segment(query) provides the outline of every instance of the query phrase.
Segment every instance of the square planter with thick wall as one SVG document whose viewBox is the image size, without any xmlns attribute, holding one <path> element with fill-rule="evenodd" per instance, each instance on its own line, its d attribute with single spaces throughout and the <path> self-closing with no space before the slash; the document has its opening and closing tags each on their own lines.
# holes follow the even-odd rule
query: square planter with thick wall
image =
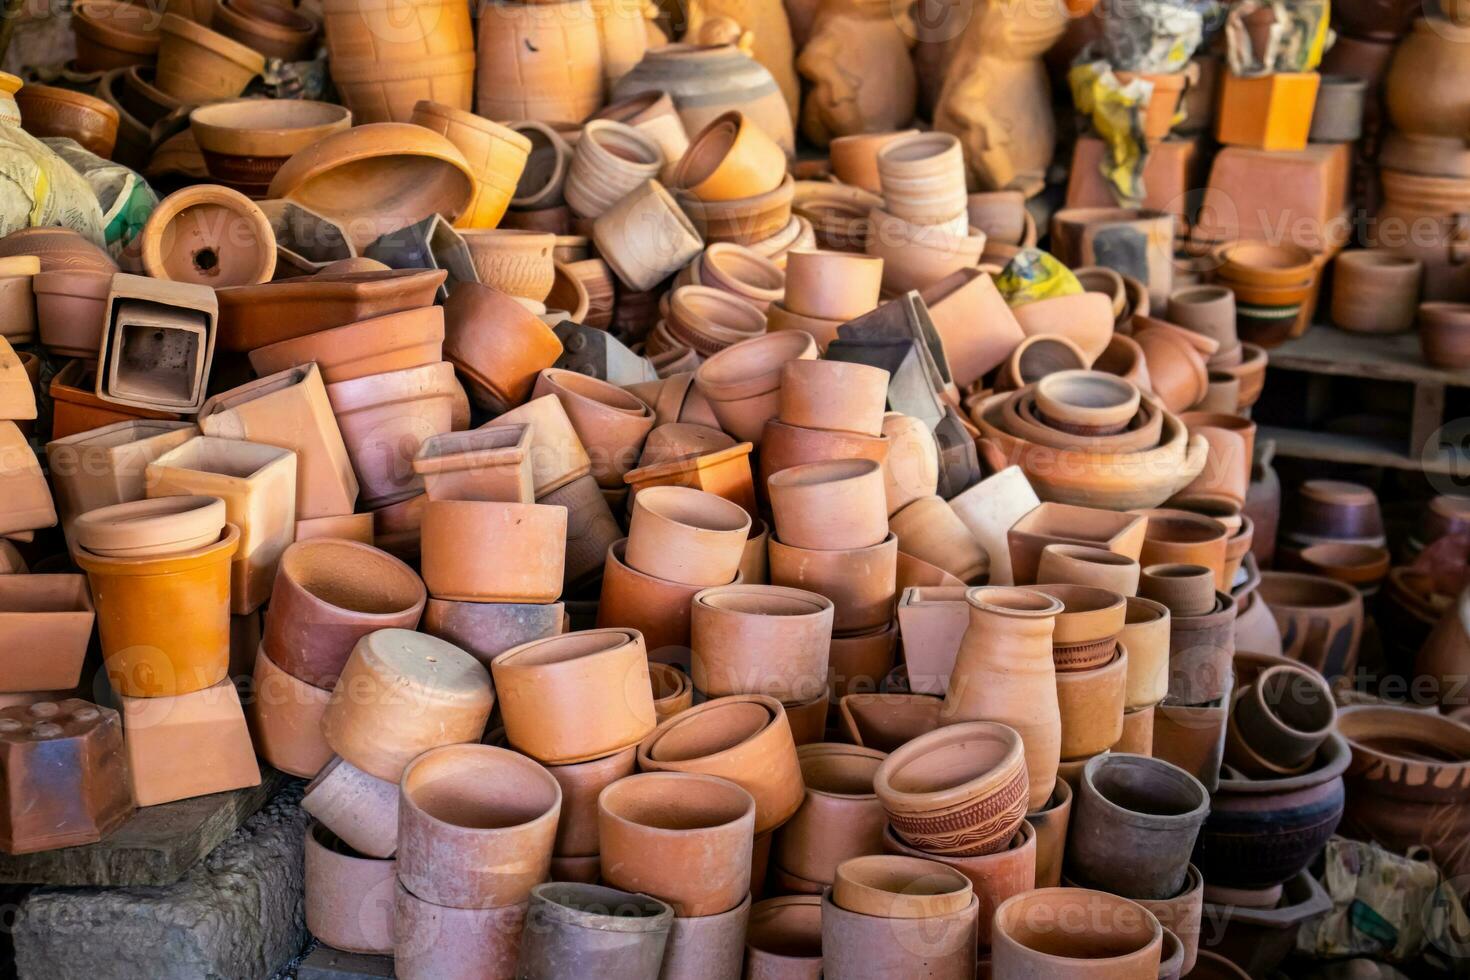
<svg viewBox="0 0 1470 980">
<path fill-rule="evenodd" d="M 528 422 L 507 425 L 488 425 L 478 429 L 431 436 L 422 443 L 413 464 L 414 470 L 422 477 L 429 500 L 460 500 L 535 503 L 532 463 L 532 426 Z"/>
<path fill-rule="evenodd" d="M 52 401 L 52 438 L 57 439 L 120 422 L 135 419 L 144 419 L 178 421 L 180 413 L 133 407 L 104 400 L 95 393 L 96 379 L 96 362 L 74 358 L 52 377 L 47 391 Z"/>
<path fill-rule="evenodd" d="M 240 529 L 240 546 L 231 563 L 231 612 L 240 615 L 254 610 L 268 600 L 280 555 L 294 538 L 297 460 L 293 452 L 265 444 L 200 436 L 157 458 L 147 469 L 148 494 L 149 498 L 197 494 L 225 500 L 227 521 Z"/>
<path fill-rule="evenodd" d="M 1221 143 L 1273 151 L 1303 150 L 1307 144 L 1321 76 L 1315 72 L 1283 72 L 1244 78 L 1227 71 L 1223 76 L 1219 109 L 1216 120 L 1216 136 Z"/>
<path fill-rule="evenodd" d="M 0 693 L 70 690 L 78 686 L 96 614 L 84 574 L 25 574 L 21 575 L 0 575 L 0 660 Z"/>
<path fill-rule="evenodd" d="M 213 357 L 218 308 L 213 289 L 205 286 L 120 274 L 114 276 L 110 291 L 94 389 L 97 396 L 106 401 L 143 408 L 190 413 L 198 411 L 205 399 L 205 388 Z"/>
<path fill-rule="evenodd" d="M 259 784 L 260 773 L 241 704 L 233 683 L 227 678 L 214 685 L 182 695 L 141 698 L 118 696 L 135 801 L 140 806 L 150 806 Z"/>
<path fill-rule="evenodd" d="M 297 455 L 296 516 L 300 521 L 353 514 L 360 489 L 318 367 L 314 363 L 289 368 L 210 398 L 199 411 L 199 425 L 205 435 L 222 439 L 247 440 L 294 451 Z"/>
</svg>

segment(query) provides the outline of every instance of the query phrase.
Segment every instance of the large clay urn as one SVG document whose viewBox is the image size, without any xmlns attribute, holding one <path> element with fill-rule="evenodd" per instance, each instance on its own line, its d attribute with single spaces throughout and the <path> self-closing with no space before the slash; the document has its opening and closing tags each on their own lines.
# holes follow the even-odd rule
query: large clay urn
<svg viewBox="0 0 1470 980">
<path fill-rule="evenodd" d="M 1470 62 L 1464 58 L 1464 46 L 1470 39 L 1470 27 L 1437 18 L 1415 22 L 1413 31 L 1399 43 L 1386 78 L 1386 92 L 1389 115 L 1395 128 L 1411 134 L 1464 138 L 1470 130 Z"/>
<path fill-rule="evenodd" d="M 961 641 L 941 713 L 942 725 L 966 721 L 989 721 L 1007 724 L 1021 734 L 1029 779 L 1028 811 L 1042 808 L 1052 794 L 1060 756 L 1061 724 L 1052 651 L 1052 636 L 1056 616 L 1065 609 L 1060 600 L 1042 593 L 1013 587 L 985 586 L 968 591 L 969 625 Z"/>
</svg>

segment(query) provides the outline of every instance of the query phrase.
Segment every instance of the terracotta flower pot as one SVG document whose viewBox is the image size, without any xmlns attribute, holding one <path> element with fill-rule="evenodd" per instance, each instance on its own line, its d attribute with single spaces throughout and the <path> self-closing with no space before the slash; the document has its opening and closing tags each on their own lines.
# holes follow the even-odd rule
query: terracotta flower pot
<svg viewBox="0 0 1470 980">
<path fill-rule="evenodd" d="M 645 180 L 597 215 L 593 223 L 592 235 L 601 256 L 614 271 L 621 283 L 638 291 L 650 290 L 698 255 L 704 243 L 701 233 L 664 187 L 655 180 Z"/>
<path fill-rule="evenodd" d="M 604 85 L 602 52 L 595 9 L 587 0 L 539 5 L 545 9 L 533 10 L 509 2 L 489 8 L 479 27 L 476 87 L 480 112 L 491 118 L 581 122 L 601 106 Z"/>
<path fill-rule="evenodd" d="M 751 517 L 738 505 L 709 493 L 681 487 L 651 487 L 636 497 L 633 504 L 626 560 L 636 569 L 656 577 L 691 585 L 722 585 L 731 581 L 738 569 L 750 528 Z"/>
<path fill-rule="evenodd" d="M 855 633 L 879 629 L 891 621 L 896 588 L 897 538 L 891 533 L 880 543 L 865 548 L 838 550 L 815 550 L 792 547 L 774 539 L 769 544 L 769 570 L 772 584 L 802 589 L 826 596 L 834 605 L 833 630 L 839 633 Z"/>
<path fill-rule="evenodd" d="M 1415 258 L 1374 249 L 1343 251 L 1334 261 L 1331 319 L 1334 324 L 1346 330 L 1368 333 L 1395 333 L 1410 329 L 1414 323 L 1424 272 L 1423 262 Z"/>
<path fill-rule="evenodd" d="M 531 141 L 513 130 L 459 108 L 425 100 L 416 103 L 409 121 L 441 133 L 457 146 L 470 164 L 476 183 L 476 194 L 458 221 L 459 226 L 469 228 L 495 228 L 515 193 L 532 148 Z"/>
<path fill-rule="evenodd" d="M 326 136 L 347 129 L 351 123 L 351 113 L 343 107 L 319 101 L 240 99 L 200 106 L 189 114 L 190 129 L 198 143 L 211 177 L 228 186 L 256 198 L 263 197 L 275 173 L 292 154 Z M 278 10 L 262 4 L 259 9 Z M 289 16 L 295 16 L 293 11 L 284 11 Z"/>
<path fill-rule="evenodd" d="M 756 800 L 755 834 L 760 835 L 786 822 L 802 803 L 802 780 L 790 728 L 779 700 L 762 695 L 744 695 L 712 699 L 663 723 L 639 746 L 639 767 L 644 770 L 700 773 L 725 778 L 747 790 Z"/>
<path fill-rule="evenodd" d="M 593 119 L 607 119 L 628 124 L 651 138 L 661 149 L 665 162 L 660 179 L 667 181 L 689 146 L 689 135 L 675 107 L 672 99 L 667 92 L 651 89 L 612 101 L 594 114 Z"/>
<path fill-rule="evenodd" d="M 836 701 L 849 694 L 876 690 L 881 682 L 894 668 L 898 628 L 896 622 L 867 632 L 834 637 L 829 653 L 831 700 Z M 900 566 L 903 558 L 900 554 Z"/>
<path fill-rule="evenodd" d="M 651 662 L 649 666 L 650 685 L 653 695 L 656 718 L 659 723 L 691 707 L 693 702 L 693 685 L 688 675 L 682 670 L 670 664 Z"/>
<path fill-rule="evenodd" d="M 936 494 L 918 498 L 890 517 L 890 526 L 904 552 L 934 564 L 965 582 L 983 581 L 989 570 L 989 556 L 965 526 L 964 522 L 949 504 Z"/>
<path fill-rule="evenodd" d="M 1037 382 L 1033 389 L 1036 411 L 1042 421 L 1064 432 L 1085 436 L 1109 435 L 1122 431 L 1131 422 L 1138 411 L 1140 396 L 1137 388 L 1120 378 L 1100 372 L 1063 371 L 1050 374 Z"/>
<path fill-rule="evenodd" d="M 425 506 L 421 533 L 424 577 L 430 593 L 437 598 L 487 602 L 553 602 L 561 595 L 568 516 L 565 507 L 504 502 L 443 500 L 430 502 Z M 468 535 L 481 542 L 484 548 L 471 553 L 460 547 Z M 505 561 L 513 554 L 518 560 L 512 563 Z"/>
<path fill-rule="evenodd" d="M 423 584 L 408 566 L 379 550 L 354 542 L 325 539 L 292 544 L 282 555 L 271 598 L 263 645 L 273 660 L 287 672 L 319 688 L 331 689 L 357 641 L 365 634 L 383 628 L 416 628 L 426 597 Z"/>
<path fill-rule="evenodd" d="M 552 393 L 558 398 L 592 461 L 592 473 L 601 487 L 622 488 L 624 474 L 634 468 L 643 444 L 654 423 L 653 411 L 636 396 L 605 381 L 561 369 L 545 369 L 537 378 L 533 392 L 534 397 Z"/>
<path fill-rule="evenodd" d="M 974 976 L 979 905 L 963 875 L 945 869 L 945 873 L 965 882 L 966 905 L 961 909 L 927 915 L 918 919 L 895 919 L 850 911 L 839 903 L 836 887 L 823 898 L 822 919 L 824 976 L 846 976 L 872 969 L 886 975 L 900 975 L 917 969 L 932 977 L 965 980 Z M 944 868 L 932 862 L 900 857 L 857 858 L 851 863 L 870 861 L 908 861 Z M 928 884 L 928 879 L 919 879 L 918 888 Z"/>
<path fill-rule="evenodd" d="M 265 57 L 257 51 L 184 17 L 165 13 L 159 25 L 160 35 L 155 83 L 163 91 L 189 104 L 199 104 L 239 96 L 251 79 L 265 70 Z"/>
<path fill-rule="evenodd" d="M 574 764 L 546 767 L 562 789 L 562 802 L 553 851 L 552 880 L 596 880 L 599 843 L 597 799 L 604 788 L 633 774 L 636 760 L 636 748 L 632 746 L 604 757 Z M 556 860 L 590 862 L 590 877 L 568 879 L 558 876 Z"/>
<path fill-rule="evenodd" d="M 772 190 L 748 197 L 725 201 L 705 201 L 685 191 L 676 191 L 675 198 L 701 236 L 709 242 L 728 241 L 746 245 L 763 255 L 772 248 L 772 240 L 780 241 L 789 237 L 796 186 L 790 176 L 785 176 Z"/>
<path fill-rule="evenodd" d="M 1153 392 L 1170 411 L 1177 412 L 1184 411 L 1200 400 L 1207 391 L 1208 381 L 1205 356 L 1185 339 L 1160 327 L 1156 320 L 1150 327 L 1136 331 L 1134 339 L 1144 351 Z"/>
<path fill-rule="evenodd" d="M 633 979 L 654 974 L 660 968 L 667 936 L 675 916 L 670 906 L 657 899 L 600 886 L 575 883 L 548 883 L 534 887 L 516 973 L 527 980 L 550 980 L 585 970 L 600 977 Z"/>
<path fill-rule="evenodd" d="M 1034 833 L 1034 882 L 1037 887 L 1056 887 L 1061 881 L 1063 859 L 1073 800 L 1073 790 L 1067 781 L 1059 779 L 1052 795 L 1042 808 L 1028 812 L 1025 821 Z"/>
<path fill-rule="evenodd" d="M 806 700 L 826 689 L 834 606 L 825 596 L 797 589 L 758 585 L 727 585 L 701 591 L 693 597 L 691 622 L 692 674 L 694 685 L 709 697 L 758 692 L 785 701 Z"/>
<path fill-rule="evenodd" d="M 917 738 L 895 750 L 874 775 L 874 788 L 896 831 L 905 841 L 926 852 L 960 855 L 983 854 L 1002 849 L 1009 842 L 1027 809 L 1028 783 L 1024 751 L 1018 734 L 1007 726 L 985 722 L 951 725 Z"/>
<path fill-rule="evenodd" d="M 691 599 L 702 587 L 686 585 L 646 575 L 629 566 L 624 559 L 626 539 L 620 539 L 609 546 L 605 554 L 602 583 L 597 613 L 597 626 L 602 627 L 621 626 L 640 632 L 654 659 L 669 660 L 672 654 L 689 647 Z"/>
<path fill-rule="evenodd" d="M 398 780 L 408 763 L 429 748 L 479 740 L 495 699 L 487 671 L 467 654 L 442 640 L 398 628 L 367 633 L 356 645 L 338 681 L 323 719 L 323 734 L 336 753 L 370 775 L 392 782 Z"/>
<path fill-rule="evenodd" d="M 885 494 L 890 517 L 914 501 L 937 494 L 939 478 L 939 451 L 933 434 L 923 421 L 896 412 L 888 412 L 883 417 L 883 437 L 888 441 L 888 452 L 884 460 Z"/>
<path fill-rule="evenodd" d="M 305 914 L 312 934 L 337 949 L 366 954 L 390 954 L 393 947 L 393 896 L 396 878 L 394 861 L 368 857 L 358 854 L 321 824 L 313 822 L 306 832 L 304 867 Z"/>
<path fill-rule="evenodd" d="M 1146 511 L 1148 524 L 1140 554 L 1140 564 L 1145 567 L 1160 564 L 1194 564 L 1208 568 L 1214 576 L 1216 590 L 1227 590 L 1232 583 L 1224 580 L 1225 554 L 1229 532 L 1219 521 L 1191 512 L 1174 509 L 1156 509 Z"/>
<path fill-rule="evenodd" d="M 532 433 L 531 455 L 534 492 L 539 500 L 590 473 L 591 462 L 558 396 L 548 394 L 534 398 L 495 419 L 495 425 L 530 424 Z"/>
<path fill-rule="evenodd" d="M 1056 762 L 1060 757 L 1060 716 L 1053 707 L 1056 697 L 1055 670 L 1050 652 L 1055 617 L 1065 609 L 1061 601 L 1038 592 L 1001 587 L 983 587 L 968 593 L 971 626 L 962 640 L 943 710 L 944 718 L 954 721 L 983 720 L 1011 725 L 1024 740 L 1029 790 L 1024 810 L 1039 808 L 1052 793 Z"/>
<path fill-rule="evenodd" d="M 1137 561 L 1102 548 L 1083 545 L 1057 543 L 1045 545 L 1042 549 L 1037 567 L 1036 581 L 1040 584 L 1072 584 L 1105 589 L 1130 598 L 1138 592 L 1141 571 Z"/>
<path fill-rule="evenodd" d="M 838 460 L 800 465 L 775 473 L 767 483 L 775 521 L 775 533 L 783 544 L 798 548 L 829 550 L 866 548 L 881 543 L 889 533 L 881 466 L 870 460 Z"/>
<path fill-rule="evenodd" d="M 1062 731 L 1061 757 L 1069 760 L 1093 756 L 1115 746 L 1124 735 L 1124 713 L 1128 658 L 1125 649 L 1120 649 L 1110 660 L 1099 666 L 1083 670 L 1059 671 L 1057 675 L 1057 692 Z"/>
<path fill-rule="evenodd" d="M 360 853 L 379 858 L 391 857 L 396 852 L 399 808 L 399 788 L 396 782 L 381 780 L 358 769 L 346 760 L 336 757 L 324 765 L 303 791 L 302 807 L 334 834 Z"/>
<path fill-rule="evenodd" d="M 786 171 L 786 152 L 759 126 L 739 111 L 724 113 L 713 120 L 694 136 L 671 176 L 672 186 L 687 192 L 702 201 L 725 201 L 742 199 L 771 191 L 781 183 Z"/>
<path fill-rule="evenodd" d="M 810 429 L 789 425 L 776 418 L 766 421 L 762 434 L 758 479 L 763 489 L 773 474 L 800 464 L 842 460 L 870 459 L 884 465 L 885 489 L 892 476 L 886 466 L 894 440 L 885 435 L 875 437 L 853 432 Z M 925 485 L 927 460 L 921 457 L 904 467 L 900 477 L 920 489 Z M 936 485 L 938 464 L 936 447 L 934 467 Z M 920 449 L 909 451 L 911 456 L 922 453 L 922 443 Z"/>
<path fill-rule="evenodd" d="M 985 243 L 984 234 L 956 234 L 944 226 L 916 224 L 876 207 L 872 211 L 865 253 L 883 259 L 883 286 L 888 292 L 895 293 L 932 286 L 955 272 L 978 265 Z"/>
<path fill-rule="evenodd" d="M 1091 365 L 1105 350 L 1112 336 L 1113 320 L 1110 304 L 1104 295 L 1092 291 L 1075 294 L 1046 298 L 1012 307 L 1011 311 L 1023 334 L 1029 337 L 1039 335 L 1060 336 L 1072 341 L 1082 352 L 1086 364 Z"/>
<path fill-rule="evenodd" d="M 779 421 L 791 426 L 862 433 L 873 436 L 881 435 L 884 415 L 888 399 L 889 374 L 885 370 L 855 363 L 821 360 L 799 360 L 788 362 L 782 369 Z"/>
<path fill-rule="evenodd" d="M 105 665 L 111 682 L 117 693 L 129 697 L 178 696 L 211 687 L 227 675 L 229 648 L 230 561 L 239 544 L 239 529 L 228 525 L 213 543 L 155 556 L 107 557 L 79 548 L 74 560 L 89 574 Z M 156 610 L 168 610 L 166 618 Z"/>
<path fill-rule="evenodd" d="M 532 428 L 530 424 L 496 425 L 492 423 L 476 430 L 437 435 L 423 441 L 413 463 L 415 471 L 424 479 L 426 493 L 431 500 L 459 500 L 534 503 L 534 491 L 531 454 Z"/>
<path fill-rule="evenodd" d="M 228 188 L 207 185 L 178 191 L 164 199 L 152 212 L 141 234 L 142 264 L 149 275 L 159 278 L 217 286 L 244 285 L 269 281 L 276 265 L 275 236 L 264 213 L 244 195 Z"/>
<path fill-rule="evenodd" d="M 604 789 L 598 800 L 602 879 L 617 887 L 649 894 L 668 902 L 681 918 L 721 914 L 741 904 L 749 889 L 755 806 L 752 796 L 736 784 L 711 776 L 682 772 L 652 772 L 626 778 Z"/>
<path fill-rule="evenodd" d="M 76 67 L 83 72 L 102 71 L 150 63 L 156 56 L 160 39 L 157 25 L 141 11 L 129 10 L 129 4 L 93 1 L 79 6 L 73 11 L 72 26 L 77 48 Z"/>
<path fill-rule="evenodd" d="M 1140 597 L 1152 600 L 1166 607 L 1172 615 L 1179 617 L 1194 617 L 1208 614 L 1215 606 L 1215 574 L 1205 566 L 1196 564 L 1169 563 L 1149 566 L 1143 570 L 1140 587 Z"/>
<path fill-rule="evenodd" d="M 747 926 L 752 903 L 748 894 L 741 903 L 726 913 L 695 918 L 675 918 L 669 933 L 660 974 L 663 980 L 740 980 L 744 957 Z"/>
<path fill-rule="evenodd" d="M 313 777 L 331 760 L 333 753 L 321 735 L 320 723 L 331 692 L 309 685 L 281 669 L 262 648 L 256 656 L 252 683 L 254 695 L 247 706 L 247 715 L 252 737 L 261 756 L 275 768 L 305 778 Z"/>
<path fill-rule="evenodd" d="M 757 902 L 751 908 L 746 940 L 746 976 L 771 980 L 818 980 L 822 975 L 823 960 L 822 939 L 822 898 L 818 895 L 784 895 Z"/>
<path fill-rule="evenodd" d="M 646 666 L 647 656 L 640 634 L 627 629 L 598 629 L 533 641 L 498 654 L 492 665 L 508 740 L 518 749 L 547 764 L 565 764 L 603 757 L 640 741 L 654 730 L 655 717 Z M 609 691 L 622 691 L 621 695 L 608 697 Z"/>
<path fill-rule="evenodd" d="M 84 93 L 51 86 L 28 84 L 14 94 L 14 101 L 24 119 L 26 131 L 37 137 L 66 137 L 74 139 L 84 148 L 105 158 L 112 156 L 118 133 L 119 117 L 117 110 L 103 100 Z"/>
<path fill-rule="evenodd" d="M 400 881 L 396 884 L 394 962 L 395 975 L 403 980 L 469 980 L 487 975 L 514 976 L 528 905 L 527 901 L 503 907 L 484 909 L 458 909 L 426 902 L 409 892 Z"/>
<path fill-rule="evenodd" d="M 1329 679 L 1350 675 L 1355 664 L 1362 630 L 1362 599 L 1355 588 L 1326 578 L 1302 574 L 1271 571 L 1263 573 L 1258 595 L 1270 610 L 1281 632 L 1283 654 L 1318 671 Z"/>
<path fill-rule="evenodd" d="M 878 305 L 883 266 L 881 258 L 847 252 L 819 251 L 794 251 L 788 257 L 786 269 L 786 287 L 783 302 L 784 308 L 799 316 L 845 322 L 869 312 Z"/>
<path fill-rule="evenodd" d="M 893 214 L 919 224 L 937 224 L 961 215 L 968 221 L 963 155 L 959 140 L 951 134 L 935 132 L 905 136 L 887 142 L 877 153 L 876 162 L 886 206 Z"/>
<path fill-rule="evenodd" d="M 562 800 L 559 786 L 543 767 L 509 750 L 482 745 L 446 745 L 426 752 L 407 766 L 402 776 L 397 874 L 404 887 L 434 904 L 458 908 L 498 908 L 524 901 L 534 885 L 545 877 Z"/>
<path fill-rule="evenodd" d="M 708 400 L 722 428 L 738 439 L 759 444 L 765 422 L 779 413 L 782 366 L 790 360 L 816 358 L 816 346 L 810 335 L 797 331 L 787 331 L 742 342 L 716 354 L 700 366 L 695 376 L 695 384 Z"/>
<path fill-rule="evenodd" d="M 992 935 L 992 972 L 997 978 L 1059 975 L 1116 980 L 1154 980 L 1158 975 L 1163 935 L 1158 919 L 1143 907 L 1123 897 L 1080 888 L 1045 888 L 1011 897 L 996 909 Z M 1064 927 L 1065 921 L 1089 923 L 1081 929 Z"/>
<path fill-rule="evenodd" d="M 872 777 L 885 754 L 871 749 L 826 743 L 799 746 L 798 755 L 807 792 L 801 808 L 777 835 L 773 857 L 777 867 L 803 879 L 821 883 L 832 882 L 838 866 L 848 859 L 879 850 L 887 818 L 872 788 Z"/>
</svg>

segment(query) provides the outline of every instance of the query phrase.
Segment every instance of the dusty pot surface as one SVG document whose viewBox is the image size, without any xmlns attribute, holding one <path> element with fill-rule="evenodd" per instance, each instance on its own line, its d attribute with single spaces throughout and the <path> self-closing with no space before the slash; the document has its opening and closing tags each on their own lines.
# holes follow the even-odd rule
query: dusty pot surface
<svg viewBox="0 0 1470 980">
<path fill-rule="evenodd" d="M 397 848 L 399 786 L 367 774 L 340 757 L 335 757 L 326 763 L 305 788 L 301 805 L 324 826 L 358 852 L 378 858 L 392 857 Z"/>
<path fill-rule="evenodd" d="M 549 603 L 560 597 L 564 578 L 568 517 L 567 507 L 544 504 L 527 504 L 495 501 L 431 500 L 425 505 L 421 529 L 422 571 L 428 590 L 435 598 L 465 601 Z M 480 540 L 484 548 L 471 551 L 462 547 L 465 540 Z M 514 554 L 517 562 L 504 560 Z"/>
<path fill-rule="evenodd" d="M 217 541 L 225 525 L 225 503 L 217 497 L 186 495 L 132 501 L 95 509 L 79 515 L 73 526 L 79 547 L 95 555 L 117 558 L 147 557 L 187 552 Z"/>
<path fill-rule="evenodd" d="M 751 516 L 739 505 L 709 492 L 684 487 L 664 486 L 647 488 L 634 498 L 625 555 L 629 565 L 649 575 L 690 585 L 721 586 L 734 580 L 751 526 Z"/>
<path fill-rule="evenodd" d="M 622 779 L 603 790 L 597 801 L 602 880 L 617 887 L 648 894 L 668 902 L 682 918 L 721 914 L 739 905 L 750 889 L 751 853 L 754 837 L 755 801 L 747 791 L 726 780 L 694 773 L 648 772 Z"/>
<path fill-rule="evenodd" d="M 889 530 L 881 465 L 871 460 L 835 460 L 802 464 L 776 473 L 767 481 L 777 538 L 790 547 L 823 550 L 870 547 L 883 541 Z"/>
<path fill-rule="evenodd" d="M 826 689 L 834 609 L 832 601 L 815 592 L 769 585 L 727 585 L 701 591 L 693 597 L 691 621 L 691 672 L 696 688 L 713 697 L 752 692 L 768 694 L 787 703 L 807 699 Z"/>
<path fill-rule="evenodd" d="M 872 787 L 873 776 L 886 754 L 873 749 L 835 743 L 821 742 L 797 747 L 806 793 L 802 806 L 776 836 L 772 858 L 777 867 L 807 880 L 825 883 L 834 879 L 837 866 L 849 858 L 875 852 L 881 845 L 887 817 Z"/>
<path fill-rule="evenodd" d="M 894 919 L 926 918 L 945 915 L 964 910 L 973 899 L 972 883 L 965 876 L 941 863 L 899 856 L 870 855 L 852 858 L 837 867 L 831 893 L 833 903 L 844 910 L 865 915 Z"/>
<path fill-rule="evenodd" d="M 393 946 L 393 898 L 395 879 L 395 861 L 359 855 L 320 823 L 313 822 L 307 830 L 305 844 L 305 912 L 311 933 L 335 948 L 365 954 L 390 954 Z"/>
<path fill-rule="evenodd" d="M 458 909 L 427 902 L 410 893 L 400 881 L 396 884 L 394 962 L 395 975 L 402 980 L 442 980 L 447 977 L 468 977 L 487 974 L 506 977 L 514 975 L 529 901 L 493 909 Z"/>
<path fill-rule="evenodd" d="M 823 897 L 822 919 L 824 976 L 855 976 L 870 970 L 881 976 L 921 975 L 939 980 L 969 980 L 975 975 L 979 900 L 969 892 L 969 881 L 957 872 L 945 869 L 943 873 L 965 883 L 963 895 L 967 902 L 962 908 L 917 918 L 889 918 L 850 911 L 837 902 L 837 885 Z M 932 862 L 902 857 L 873 857 L 854 861 L 909 862 L 945 867 Z"/>
<path fill-rule="evenodd" d="M 544 980 L 572 976 L 594 976 L 617 980 L 637 980 L 657 974 L 674 916 L 673 908 L 658 899 L 595 885 L 560 882 L 537 885 L 533 890 L 516 975 L 527 980 Z"/>
<path fill-rule="evenodd" d="M 818 980 L 822 974 L 822 898 L 818 895 L 784 895 L 757 902 L 752 906 L 746 939 L 747 977 L 774 980 Z"/>
<path fill-rule="evenodd" d="M 1081 888 L 1043 888 L 1010 898 L 996 909 L 992 935 L 992 969 L 997 977 L 1036 978 L 1062 976 L 1102 980 L 1156 980 L 1161 957 L 1162 929 L 1157 918 L 1143 907 L 1119 896 Z M 1082 929 L 1068 928 L 1064 923 L 1082 921 L 1090 924 Z"/>
<path fill-rule="evenodd" d="M 1209 812 L 1209 794 L 1198 780 L 1180 768 L 1162 760 L 1116 753 L 1095 756 L 1084 768 L 1068 839 L 1068 868 L 1080 882 L 1094 883 L 1144 898 L 1160 899 L 1176 895 L 1183 886 L 1193 845 Z"/>
<path fill-rule="evenodd" d="M 405 768 L 401 783 L 397 869 L 399 878 L 413 894 L 438 905 L 462 908 L 495 908 L 525 901 L 532 887 L 545 878 L 562 802 L 560 786 L 542 766 L 510 750 L 476 744 L 446 745 L 422 754 Z"/>
</svg>

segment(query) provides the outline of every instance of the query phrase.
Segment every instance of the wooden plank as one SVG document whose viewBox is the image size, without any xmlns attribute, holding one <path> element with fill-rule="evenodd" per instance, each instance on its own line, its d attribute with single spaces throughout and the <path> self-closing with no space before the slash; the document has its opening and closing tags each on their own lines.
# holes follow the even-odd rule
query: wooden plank
<svg viewBox="0 0 1470 980">
<path fill-rule="evenodd" d="M 1410 425 L 1409 452 L 1416 456 L 1422 456 L 1426 448 L 1437 453 L 1439 447 L 1429 445 L 1431 439 L 1437 439 L 1439 431 L 1444 424 L 1445 388 L 1441 384 L 1419 383 L 1414 388 Z"/>
<path fill-rule="evenodd" d="M 1424 361 L 1416 332 L 1382 335 L 1352 333 L 1319 323 L 1304 334 L 1268 351 L 1270 367 L 1336 375 L 1413 383 L 1425 382 L 1454 387 L 1470 387 L 1470 370 L 1447 370 L 1434 367 Z"/>
<path fill-rule="evenodd" d="M 138 809 L 133 816 L 109 837 L 97 843 L 22 855 L 0 854 L 0 882 L 70 886 L 148 886 L 173 884 L 291 781 L 292 777 L 262 765 L 262 782 L 257 786 Z"/>
<path fill-rule="evenodd" d="M 1470 479 L 1470 455 L 1441 446 L 1437 452 L 1422 457 L 1409 455 L 1397 440 L 1347 433 L 1310 432 L 1274 426 L 1261 425 L 1258 429 L 1256 441 L 1275 440 L 1277 455 L 1288 457 L 1339 463 L 1421 471 L 1429 473 L 1454 475 L 1461 479 Z"/>
</svg>

